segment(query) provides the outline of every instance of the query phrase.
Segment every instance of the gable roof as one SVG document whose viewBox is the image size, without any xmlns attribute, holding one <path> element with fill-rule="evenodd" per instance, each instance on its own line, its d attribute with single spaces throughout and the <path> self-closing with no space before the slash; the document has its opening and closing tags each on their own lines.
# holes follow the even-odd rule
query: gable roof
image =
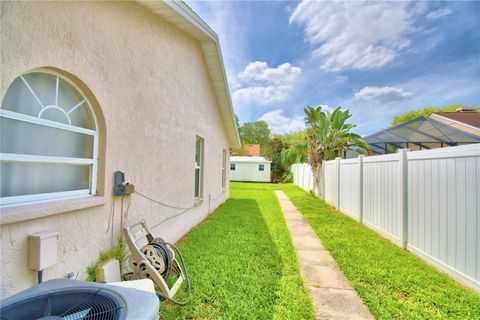
<svg viewBox="0 0 480 320">
<path fill-rule="evenodd" d="M 240 147 L 240 141 L 230 94 L 221 51 L 218 35 L 187 5 L 183 1 L 137 0 L 136 2 L 146 8 L 151 12 L 169 22 L 188 34 L 197 39 L 200 43 L 206 63 L 207 68 L 220 109 L 223 122 L 224 122 L 230 144 L 233 147 Z"/>
<path fill-rule="evenodd" d="M 460 112 L 436 112 L 432 114 L 432 115 L 441 117 L 449 119 L 459 123 L 479 129 L 480 129 L 480 112 L 474 111 L 462 111 Z"/>
</svg>

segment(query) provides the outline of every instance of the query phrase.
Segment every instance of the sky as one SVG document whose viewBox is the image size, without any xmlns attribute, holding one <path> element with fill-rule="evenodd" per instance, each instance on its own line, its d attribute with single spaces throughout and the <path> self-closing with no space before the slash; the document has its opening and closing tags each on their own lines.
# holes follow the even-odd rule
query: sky
<svg viewBox="0 0 480 320">
<path fill-rule="evenodd" d="M 274 133 L 293 132 L 304 128 L 304 107 L 321 105 L 330 110 L 338 106 L 350 110 L 352 114 L 351 122 L 357 124 L 355 131 L 360 134 L 367 135 L 388 127 L 394 116 L 428 106 L 446 106 L 456 103 L 471 105 L 480 105 L 480 2 L 330 2 L 308 1 L 297 2 L 279 1 L 187 1 L 188 5 L 215 30 L 219 37 L 234 108 L 241 122 L 265 120 Z"/>
</svg>

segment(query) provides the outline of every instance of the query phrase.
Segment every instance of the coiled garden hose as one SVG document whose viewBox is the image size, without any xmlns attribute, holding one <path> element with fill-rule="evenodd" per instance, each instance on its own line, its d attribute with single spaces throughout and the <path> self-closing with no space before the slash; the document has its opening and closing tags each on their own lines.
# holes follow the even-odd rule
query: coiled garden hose
<svg viewBox="0 0 480 320">
<path fill-rule="evenodd" d="M 181 268 L 185 277 L 187 284 L 188 296 L 186 300 L 182 301 L 177 300 L 170 297 L 161 292 L 157 291 L 156 294 L 161 297 L 173 303 L 180 305 L 185 305 L 189 300 L 191 296 L 191 285 L 188 274 L 183 257 L 178 248 L 174 245 L 170 243 L 166 242 L 152 242 L 148 244 L 153 246 L 157 250 L 158 254 L 162 256 L 164 260 L 166 267 L 164 271 L 161 275 L 166 280 L 171 271 L 173 264 L 173 257 L 170 250 L 169 250 L 168 246 L 174 249 L 176 253 L 180 259 L 181 264 Z"/>
</svg>

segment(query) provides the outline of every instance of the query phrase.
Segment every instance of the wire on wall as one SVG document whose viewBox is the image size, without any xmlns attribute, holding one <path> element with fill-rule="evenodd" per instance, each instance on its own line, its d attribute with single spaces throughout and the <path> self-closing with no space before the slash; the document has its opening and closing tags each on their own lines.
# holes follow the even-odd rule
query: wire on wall
<svg viewBox="0 0 480 320">
<path fill-rule="evenodd" d="M 113 238 L 114 234 L 113 229 L 114 220 L 115 210 L 115 202 L 116 198 L 114 196 L 113 201 L 110 211 L 110 215 L 107 229 L 105 233 L 108 233 L 111 229 L 111 245 L 113 245 Z"/>
<path fill-rule="evenodd" d="M 137 191 L 135 191 L 135 194 L 137 194 L 142 197 L 156 203 L 160 204 L 160 205 L 174 209 L 184 209 L 184 210 L 193 208 L 195 206 L 187 207 L 181 207 L 168 204 L 162 202 L 146 195 Z"/>
<path fill-rule="evenodd" d="M 182 210 L 178 212 L 163 219 L 157 223 L 151 226 L 152 229 L 166 222 L 167 221 L 179 216 L 187 212 L 196 207 L 195 205 L 189 206 L 191 207 L 181 207 L 170 205 L 156 199 L 155 199 L 137 191 L 133 194 L 137 194 L 142 197 L 153 202 L 165 207 Z M 215 198 L 212 199 L 216 200 L 222 196 L 222 195 L 225 191 L 220 192 Z M 211 199 L 210 195 L 209 194 L 209 203 Z M 210 214 L 210 210 L 209 208 L 209 212 Z"/>
<path fill-rule="evenodd" d="M 169 220 L 184 214 L 197 206 L 194 204 L 190 206 L 186 207 L 169 204 L 149 196 L 139 191 L 135 191 L 132 193 L 157 204 L 161 206 L 173 209 L 180 210 L 180 211 L 172 215 L 166 217 L 155 224 L 150 228 L 155 228 Z M 123 194 L 121 197 L 120 220 L 120 224 L 121 228 L 120 235 L 121 239 L 123 236 L 123 232 L 124 222 L 127 218 L 127 217 L 132 201 L 131 197 L 125 210 L 124 209 L 124 201 L 125 196 Z M 111 230 L 111 244 L 113 245 L 114 232 L 115 216 L 115 211 L 116 197 L 114 197 L 110 212 L 110 215 L 106 232 L 107 233 Z M 210 213 L 210 205 L 211 201 L 215 201 L 221 197 L 225 192 L 223 189 L 218 195 L 212 198 L 210 193 L 208 196 L 208 213 Z"/>
</svg>

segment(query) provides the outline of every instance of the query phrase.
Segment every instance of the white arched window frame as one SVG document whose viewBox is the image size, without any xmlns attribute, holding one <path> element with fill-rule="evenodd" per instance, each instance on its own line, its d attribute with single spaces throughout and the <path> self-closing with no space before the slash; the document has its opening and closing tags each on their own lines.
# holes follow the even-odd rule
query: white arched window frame
<svg viewBox="0 0 480 320">
<path fill-rule="evenodd" d="M 89 100 L 78 86 L 66 77 L 54 71 L 46 69 L 38 69 L 26 73 L 14 80 L 22 79 L 20 80 L 36 102 L 38 111 L 35 111 L 36 115 L 30 115 L 19 112 L 8 110 L 8 106 L 4 105 L 3 100 L 0 110 L 0 118 L 9 119 L 21 122 L 50 128 L 54 128 L 63 131 L 88 136 L 93 138 L 91 157 L 67 157 L 33 154 L 11 153 L 5 153 L 3 148 L 0 153 L 0 159 L 1 163 L 14 163 L 77 166 L 88 166 L 89 170 L 89 175 L 88 188 L 72 188 L 76 190 L 55 191 L 55 192 L 38 193 L 0 197 L 0 203 L 2 206 L 32 202 L 40 202 L 58 199 L 64 199 L 92 195 L 96 195 L 98 164 L 98 145 L 99 141 L 98 124 L 96 115 Z M 27 76 L 36 73 L 49 75 L 55 79 L 54 103 L 47 104 L 42 101 L 35 89 L 28 81 Z M 62 81 L 75 90 L 77 94 L 81 97 L 78 102 L 70 106 L 59 106 L 59 88 Z M 93 123 L 93 128 L 88 128 L 72 124 L 71 114 L 81 108 L 87 108 Z M 45 114 L 54 110 L 64 115 L 65 122 L 54 121 L 45 119 Z M 9 139 L 7 135 L 1 139 Z M 8 95 L 8 89 L 4 98 Z"/>
</svg>

